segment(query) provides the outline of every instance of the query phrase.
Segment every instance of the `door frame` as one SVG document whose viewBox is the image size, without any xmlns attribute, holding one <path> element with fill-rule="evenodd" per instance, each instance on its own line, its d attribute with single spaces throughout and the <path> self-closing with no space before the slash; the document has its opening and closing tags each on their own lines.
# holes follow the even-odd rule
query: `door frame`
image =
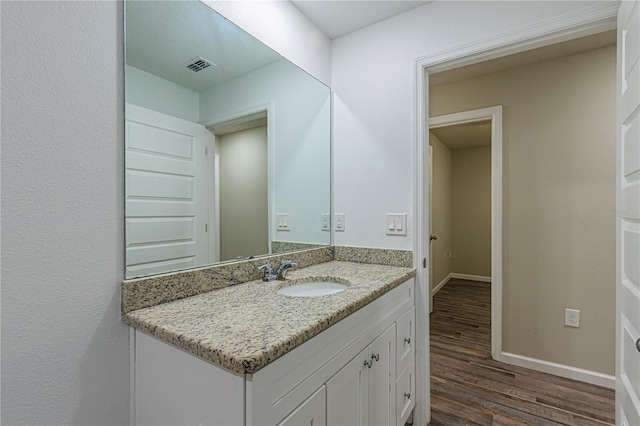
<svg viewBox="0 0 640 426">
<path fill-rule="evenodd" d="M 491 353 L 493 360 L 502 361 L 502 237 L 502 170 L 503 166 L 502 121 L 502 105 L 479 109 L 471 110 L 429 118 L 429 129 L 489 120 L 491 121 Z M 433 306 L 433 292 L 430 292 L 430 306 Z"/>
<path fill-rule="evenodd" d="M 415 234 L 413 241 L 414 263 L 416 270 L 416 329 L 424 331 L 417 334 L 416 349 L 417 365 L 416 400 L 428 402 L 430 398 L 429 313 L 429 305 L 430 283 L 427 269 L 429 230 L 429 161 L 427 116 L 429 118 L 429 73 L 444 71 L 496 58 L 617 28 L 618 2 L 608 2 L 594 5 L 577 12 L 561 15 L 509 32 L 454 48 L 418 57 L 413 60 L 412 107 L 413 171 L 414 180 L 413 191 L 413 223 Z M 416 421 L 420 424 L 426 424 L 430 419 L 430 404 L 416 404 Z"/>
</svg>

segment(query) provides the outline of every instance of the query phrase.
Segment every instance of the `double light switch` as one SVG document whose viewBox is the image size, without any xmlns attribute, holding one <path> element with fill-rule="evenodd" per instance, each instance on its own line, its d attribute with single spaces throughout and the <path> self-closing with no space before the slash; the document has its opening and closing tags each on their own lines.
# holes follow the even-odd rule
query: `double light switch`
<svg viewBox="0 0 640 426">
<path fill-rule="evenodd" d="M 407 235 L 406 226 L 406 213 L 401 214 L 386 214 L 386 235 Z"/>
</svg>

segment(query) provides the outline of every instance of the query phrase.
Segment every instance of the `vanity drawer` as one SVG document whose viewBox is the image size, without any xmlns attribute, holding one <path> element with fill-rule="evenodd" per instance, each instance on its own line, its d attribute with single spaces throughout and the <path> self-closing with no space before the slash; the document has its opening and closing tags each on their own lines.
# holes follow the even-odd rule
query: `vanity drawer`
<svg viewBox="0 0 640 426">
<path fill-rule="evenodd" d="M 397 371 L 398 377 L 414 359 L 415 327 L 415 307 L 411 307 L 397 322 L 396 339 Z"/>
<path fill-rule="evenodd" d="M 411 356 L 410 363 L 404 370 L 396 381 L 396 426 L 404 426 L 415 405 L 415 367 L 413 361 L 413 356 Z"/>
</svg>

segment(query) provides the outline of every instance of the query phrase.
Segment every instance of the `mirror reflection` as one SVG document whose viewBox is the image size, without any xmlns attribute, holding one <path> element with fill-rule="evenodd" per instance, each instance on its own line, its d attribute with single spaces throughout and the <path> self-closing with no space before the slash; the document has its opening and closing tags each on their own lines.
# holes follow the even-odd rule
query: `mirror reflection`
<svg viewBox="0 0 640 426">
<path fill-rule="evenodd" d="M 125 5 L 125 117 L 126 277 L 130 278 L 208 265 L 213 263 L 310 248 L 330 244 L 330 92 L 328 88 L 199 1 L 127 1 Z"/>
</svg>

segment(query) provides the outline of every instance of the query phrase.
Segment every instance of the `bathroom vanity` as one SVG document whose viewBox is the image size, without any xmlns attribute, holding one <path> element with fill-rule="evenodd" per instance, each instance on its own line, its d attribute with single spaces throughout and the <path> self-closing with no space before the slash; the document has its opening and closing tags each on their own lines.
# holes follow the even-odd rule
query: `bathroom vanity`
<svg viewBox="0 0 640 426">
<path fill-rule="evenodd" d="M 123 320 L 134 328 L 132 347 L 133 354 L 132 391 L 135 424 L 288 425 L 404 425 L 415 406 L 415 345 L 414 269 L 410 268 L 336 261 L 330 261 L 291 272 L 287 281 L 253 281 L 122 314 Z M 315 279 L 329 280 L 348 284 L 348 288 L 340 293 L 317 297 L 292 297 L 277 293 L 284 286 Z"/>
</svg>

